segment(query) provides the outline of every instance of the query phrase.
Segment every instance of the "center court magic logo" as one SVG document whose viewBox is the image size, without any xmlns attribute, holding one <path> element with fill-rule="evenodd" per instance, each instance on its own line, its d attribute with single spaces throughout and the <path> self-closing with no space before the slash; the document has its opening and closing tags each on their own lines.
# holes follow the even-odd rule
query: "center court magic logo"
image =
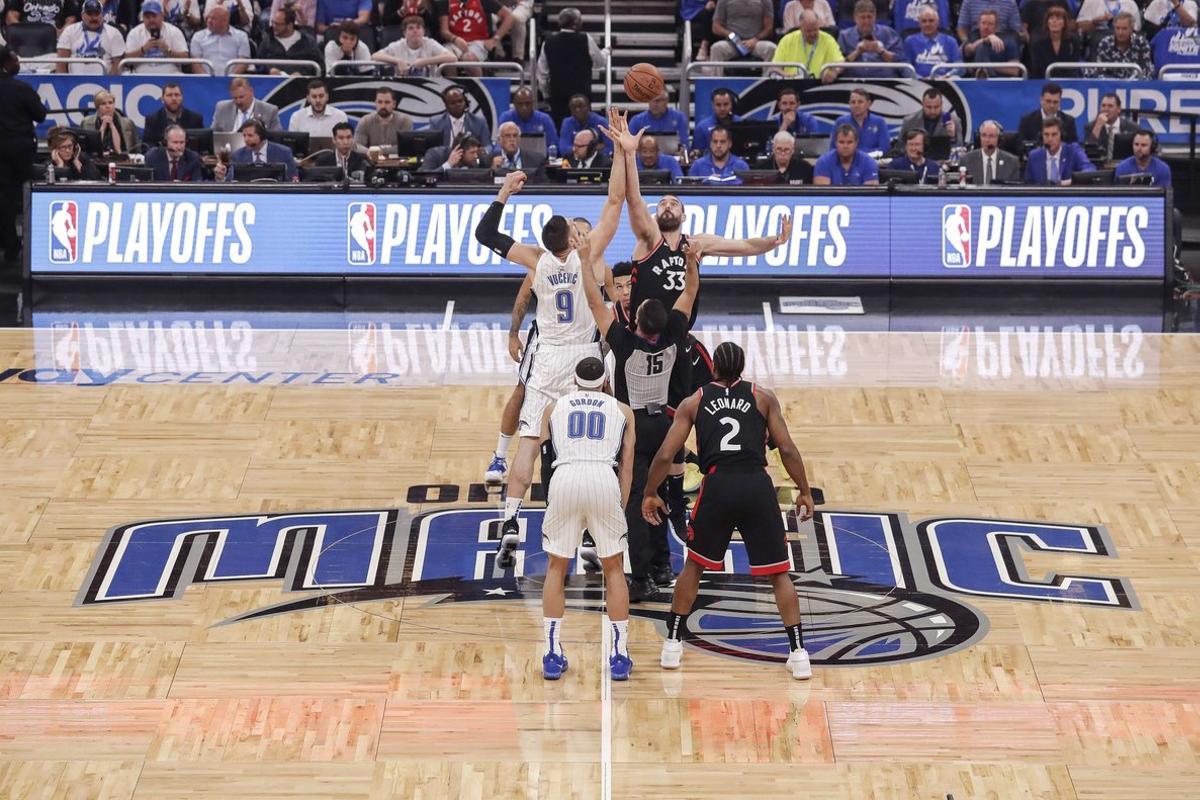
<svg viewBox="0 0 1200 800">
<path fill-rule="evenodd" d="M 492 508 L 439 509 L 410 519 L 399 509 L 276 514 L 145 521 L 115 527 L 106 534 L 75 604 L 86 607 L 115 603 L 157 601 L 182 597 L 189 585 L 256 580 L 281 581 L 284 592 L 306 593 L 304 597 L 243 613 L 219 625 L 340 604 L 367 609 L 372 602 L 400 597 L 425 598 L 431 608 L 469 602 L 537 602 L 546 561 L 541 545 L 542 509 L 531 509 L 522 519 L 522 543 L 515 570 L 502 570 L 494 563 L 501 522 Z M 791 536 L 789 559 L 794 582 L 800 594 L 806 647 L 817 664 L 843 666 L 896 663 L 948 654 L 981 641 L 988 631 L 987 618 L 964 600 L 971 598 L 1137 609 L 1133 588 L 1127 579 L 1055 573 L 1033 575 L 1024 567 L 1027 553 L 1068 554 L 1110 559 L 1117 557 L 1107 532 L 1095 526 L 954 517 L 909 523 L 903 514 L 822 510 L 801 531 L 793 511 L 785 514 Z M 689 644 L 713 653 L 758 662 L 784 662 L 789 650 L 769 585 L 750 578 L 744 545 L 733 542 L 722 570 L 706 573 L 684 635 Z M 575 610 L 603 610 L 601 578 L 585 573 L 576 561 L 567 589 L 567 604 Z M 670 599 L 664 592 L 655 602 L 633 605 L 631 615 L 654 622 L 663 633 Z M 458 486 L 422 486 L 427 502 L 455 502 Z M 675 563 L 680 564 L 682 545 L 672 540 Z M 487 491 L 472 486 L 470 499 L 483 499 Z"/>
</svg>

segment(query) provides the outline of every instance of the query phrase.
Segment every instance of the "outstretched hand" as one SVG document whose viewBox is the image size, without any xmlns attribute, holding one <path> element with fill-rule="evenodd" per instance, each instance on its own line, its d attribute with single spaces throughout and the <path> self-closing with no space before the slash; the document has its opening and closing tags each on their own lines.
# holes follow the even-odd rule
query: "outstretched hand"
<svg viewBox="0 0 1200 800">
<path fill-rule="evenodd" d="M 784 215 L 780 221 L 780 228 L 775 241 L 776 247 L 786 243 L 790 240 L 792 228 L 792 219 L 790 215 Z"/>
<path fill-rule="evenodd" d="M 629 131 L 626 112 L 610 107 L 608 111 L 609 121 L 609 126 L 600 126 L 601 131 L 618 147 L 625 152 L 636 153 L 643 131 L 633 134 Z"/>
<path fill-rule="evenodd" d="M 690 240 L 685 240 L 682 249 L 686 259 L 688 267 L 698 269 L 704 254 L 701 248 L 695 244 Z"/>
<path fill-rule="evenodd" d="M 591 245 L 589 233 L 581 228 L 575 227 L 575 246 L 580 258 L 582 264 L 586 265 L 591 263 Z"/>
<path fill-rule="evenodd" d="M 506 201 L 508 197 L 521 191 L 527 179 L 527 174 L 520 170 L 515 170 L 505 175 L 499 194 L 499 200 L 502 202 Z"/>
</svg>

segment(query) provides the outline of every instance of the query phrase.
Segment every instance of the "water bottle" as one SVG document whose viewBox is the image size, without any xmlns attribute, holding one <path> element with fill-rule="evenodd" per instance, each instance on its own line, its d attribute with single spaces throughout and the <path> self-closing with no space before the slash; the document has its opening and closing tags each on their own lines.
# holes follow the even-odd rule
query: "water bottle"
<svg viewBox="0 0 1200 800">
<path fill-rule="evenodd" d="M 108 164 L 108 184 L 115 184 L 117 180 L 117 166 L 115 162 L 110 161 Z"/>
<path fill-rule="evenodd" d="M 939 168 L 938 172 L 937 185 L 939 189 L 944 189 L 947 185 L 947 180 L 946 173 L 944 169 Z"/>
<path fill-rule="evenodd" d="M 45 178 L 46 183 L 50 184 L 54 184 L 56 180 L 55 166 L 52 160 L 47 163 Z"/>
<path fill-rule="evenodd" d="M 548 161 L 552 162 L 556 162 L 558 159 L 558 149 L 556 145 L 552 143 L 548 146 L 547 151 Z"/>
<path fill-rule="evenodd" d="M 965 166 L 959 166 L 959 179 L 958 184 L 959 188 L 965 188 L 967 185 L 967 170 Z"/>
</svg>

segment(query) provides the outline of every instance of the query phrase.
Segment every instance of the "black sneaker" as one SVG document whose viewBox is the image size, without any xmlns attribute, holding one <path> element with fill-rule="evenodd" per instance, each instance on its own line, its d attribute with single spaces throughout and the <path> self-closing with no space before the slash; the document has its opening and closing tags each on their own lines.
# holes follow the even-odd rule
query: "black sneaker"
<svg viewBox="0 0 1200 800">
<path fill-rule="evenodd" d="M 630 602 L 644 602 L 656 598 L 658 594 L 658 588 L 653 580 L 647 577 L 632 578 L 629 587 L 629 598 Z"/>
<path fill-rule="evenodd" d="M 519 545 L 519 525 L 517 519 L 513 517 L 505 521 L 502 526 L 500 543 L 496 555 L 496 564 L 502 569 L 512 569 L 515 565 L 515 552 Z"/>
<path fill-rule="evenodd" d="M 650 576 L 651 580 L 660 588 L 667 588 L 672 586 L 675 580 L 676 575 L 669 565 L 664 565 L 651 568 Z"/>
</svg>

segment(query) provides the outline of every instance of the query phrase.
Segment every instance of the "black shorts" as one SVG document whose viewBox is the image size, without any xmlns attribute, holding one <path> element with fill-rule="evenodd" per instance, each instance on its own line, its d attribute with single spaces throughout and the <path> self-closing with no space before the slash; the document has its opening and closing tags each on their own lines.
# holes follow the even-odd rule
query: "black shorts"
<svg viewBox="0 0 1200 800">
<path fill-rule="evenodd" d="M 713 371 L 712 358 L 704 344 L 697 339 L 690 333 L 686 355 L 691 364 L 690 387 L 689 395 L 694 393 L 699 389 L 713 380 Z"/>
<path fill-rule="evenodd" d="M 764 470 L 740 471 L 713 469 L 704 478 L 692 509 L 688 535 L 688 558 L 707 569 L 724 569 L 724 558 L 735 528 L 742 534 L 753 575 L 771 575 L 789 570 L 789 550 L 781 511 L 771 477 Z"/>
</svg>

